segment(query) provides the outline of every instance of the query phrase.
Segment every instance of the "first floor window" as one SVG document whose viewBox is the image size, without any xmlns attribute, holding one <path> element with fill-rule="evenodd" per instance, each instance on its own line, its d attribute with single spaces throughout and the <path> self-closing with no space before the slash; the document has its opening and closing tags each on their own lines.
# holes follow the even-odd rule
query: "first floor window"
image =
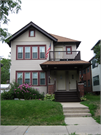
<svg viewBox="0 0 101 135">
<path fill-rule="evenodd" d="M 89 72 L 89 66 L 87 69 L 87 72 Z"/>
<path fill-rule="evenodd" d="M 37 72 L 33 72 L 32 79 L 32 85 L 38 85 L 38 73 Z"/>
<path fill-rule="evenodd" d="M 40 85 L 45 85 L 45 73 L 44 72 L 40 72 Z"/>
<path fill-rule="evenodd" d="M 18 59 L 23 59 L 23 47 L 18 47 Z"/>
<path fill-rule="evenodd" d="M 20 84 L 25 83 L 30 84 L 36 86 L 37 85 L 38 86 L 42 85 L 46 85 L 46 73 L 41 71 L 17 71 L 17 75 L 16 73 L 17 77 L 17 82 Z"/>
<path fill-rule="evenodd" d="M 30 74 L 31 73 L 27 72 L 25 74 L 25 83 L 29 84 L 30 82 Z"/>
<path fill-rule="evenodd" d="M 93 84 L 94 86 L 99 85 L 99 75 L 98 75 L 94 77 L 93 78 Z"/>
<path fill-rule="evenodd" d="M 84 69 L 83 72 L 83 74 L 86 74 L 86 69 Z"/>
<path fill-rule="evenodd" d="M 39 47 L 40 55 L 41 60 L 42 59 L 45 58 L 45 47 L 43 46 L 41 47 Z"/>
<path fill-rule="evenodd" d="M 23 83 L 22 80 L 22 73 L 17 73 L 17 80 L 18 84 L 22 84 Z"/>
<path fill-rule="evenodd" d="M 84 81 L 84 87 L 86 87 L 86 81 Z"/>
<path fill-rule="evenodd" d="M 90 85 L 90 80 L 88 80 L 88 88 Z"/>
<path fill-rule="evenodd" d="M 25 47 L 25 59 L 30 59 L 30 47 Z"/>
</svg>

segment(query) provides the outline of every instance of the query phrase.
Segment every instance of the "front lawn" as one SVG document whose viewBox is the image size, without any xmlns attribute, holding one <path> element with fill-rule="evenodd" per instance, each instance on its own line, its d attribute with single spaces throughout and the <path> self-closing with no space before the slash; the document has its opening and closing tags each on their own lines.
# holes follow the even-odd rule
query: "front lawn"
<svg viewBox="0 0 101 135">
<path fill-rule="evenodd" d="M 100 95 L 87 94 L 85 95 L 87 99 L 86 101 L 82 101 L 81 104 L 88 106 L 90 110 L 90 112 L 92 115 L 92 116 L 96 121 L 97 122 L 100 124 L 100 120 L 101 114 L 100 110 L 101 106 L 100 101 Z"/>
<path fill-rule="evenodd" d="M 23 100 L 25 101 L 17 100 L 2 100 L 1 103 L 1 125 L 65 125 L 64 121 L 64 117 L 62 109 L 62 105 L 59 103 L 51 101 L 47 101 L 33 100 Z"/>
</svg>

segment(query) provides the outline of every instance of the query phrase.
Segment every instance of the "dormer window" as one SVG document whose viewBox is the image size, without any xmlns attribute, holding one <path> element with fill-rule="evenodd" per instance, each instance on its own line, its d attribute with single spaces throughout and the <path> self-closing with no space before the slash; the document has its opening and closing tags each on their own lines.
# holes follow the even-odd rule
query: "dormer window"
<svg viewBox="0 0 101 135">
<path fill-rule="evenodd" d="M 35 37 L 35 30 L 29 30 L 29 37 Z"/>
</svg>

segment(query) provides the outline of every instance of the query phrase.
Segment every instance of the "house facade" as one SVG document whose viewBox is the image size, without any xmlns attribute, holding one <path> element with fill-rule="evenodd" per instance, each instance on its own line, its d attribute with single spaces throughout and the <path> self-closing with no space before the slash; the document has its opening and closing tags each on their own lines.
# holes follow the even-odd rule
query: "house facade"
<svg viewBox="0 0 101 135">
<path fill-rule="evenodd" d="M 25 26 L 21 29 L 12 35 L 9 39 L 8 44 L 11 48 L 11 69 L 10 80 L 11 84 L 14 80 L 20 84 L 25 83 L 30 83 L 33 87 L 38 89 L 40 93 L 53 93 L 61 91 L 62 92 L 70 92 L 77 91 L 77 83 L 79 80 L 79 71 L 89 66 L 90 64 L 89 62 L 83 61 L 81 59 L 80 55 L 80 51 L 75 50 L 80 46 L 80 41 L 75 40 L 55 35 L 49 33 L 45 31 L 41 28 L 32 22 L 31 22 Z"/>
<path fill-rule="evenodd" d="M 91 66 L 92 80 L 92 91 L 95 92 L 100 92 L 101 90 L 101 64 L 97 63 L 97 61 L 95 57 L 95 56 L 90 60 L 92 65 Z M 91 50 L 95 51 L 94 50 L 94 47 L 98 45 L 100 46 L 101 44 L 101 40 L 99 40 L 93 47 Z"/>
</svg>

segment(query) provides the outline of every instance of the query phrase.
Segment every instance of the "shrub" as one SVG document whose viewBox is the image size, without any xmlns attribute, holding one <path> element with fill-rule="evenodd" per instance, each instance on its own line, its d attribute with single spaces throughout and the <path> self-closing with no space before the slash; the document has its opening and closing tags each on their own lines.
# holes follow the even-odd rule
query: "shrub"
<svg viewBox="0 0 101 135">
<path fill-rule="evenodd" d="M 1 99 L 4 100 L 5 99 L 6 100 L 10 100 L 14 99 L 14 93 L 10 92 L 12 91 L 5 92 L 5 90 L 2 94 L 1 92 Z"/>
<path fill-rule="evenodd" d="M 44 100 L 48 100 L 53 101 L 55 100 L 55 98 L 54 94 L 46 94 L 44 98 Z"/>
<path fill-rule="evenodd" d="M 30 85 L 26 83 L 27 84 L 22 84 L 20 85 L 15 89 L 14 90 L 15 97 L 21 99 L 21 98 L 24 99 L 28 100 L 29 99 L 43 99 L 44 98 L 44 94 L 40 94 L 38 90 L 34 88 L 30 88 L 33 86 L 30 86 Z"/>
<path fill-rule="evenodd" d="M 38 90 L 34 88 L 31 88 L 32 86 L 26 83 L 26 84 L 19 85 L 18 83 L 14 82 L 11 84 L 10 83 L 11 87 L 10 91 L 2 93 L 1 95 L 1 99 L 12 99 L 16 98 L 29 100 L 27 99 L 42 99 L 43 101 L 44 97 L 44 93 L 42 94 L 40 94 Z"/>
</svg>

